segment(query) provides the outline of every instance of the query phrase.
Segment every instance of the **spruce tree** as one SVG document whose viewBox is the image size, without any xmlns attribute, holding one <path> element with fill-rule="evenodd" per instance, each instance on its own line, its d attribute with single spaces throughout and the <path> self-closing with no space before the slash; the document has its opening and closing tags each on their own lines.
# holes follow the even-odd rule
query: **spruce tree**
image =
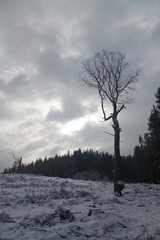
<svg viewBox="0 0 160 240">
<path fill-rule="evenodd" d="M 152 155 L 152 162 L 153 170 L 154 182 L 156 183 L 160 183 L 160 87 L 157 91 L 156 95 L 155 93 L 156 101 L 156 105 L 154 105 L 149 118 L 148 128 L 149 132 L 150 143 L 150 147 Z"/>
</svg>

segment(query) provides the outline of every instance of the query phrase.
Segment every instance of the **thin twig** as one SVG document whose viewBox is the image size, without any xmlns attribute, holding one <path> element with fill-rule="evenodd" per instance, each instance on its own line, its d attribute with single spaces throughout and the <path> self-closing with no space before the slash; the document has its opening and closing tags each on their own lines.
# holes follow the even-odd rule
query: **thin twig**
<svg viewBox="0 0 160 240">
<path fill-rule="evenodd" d="M 42 229 L 36 229 L 36 231 L 48 232 L 46 231 L 48 230 Z"/>
<path fill-rule="evenodd" d="M 108 132 L 104 131 L 105 133 L 114 137 L 114 134 L 112 134 Z"/>
<path fill-rule="evenodd" d="M 89 235 L 87 234 L 82 233 L 74 230 L 72 229 L 70 229 L 73 233 L 87 237 L 89 237 Z"/>
<path fill-rule="evenodd" d="M 126 228 L 128 227 L 123 224 L 117 221 L 117 223 L 125 228 Z"/>
<path fill-rule="evenodd" d="M 17 223 L 15 221 L 11 220 L 7 220 L 3 221 L 3 222 L 7 223 L 5 222 L 10 223 Z"/>
</svg>

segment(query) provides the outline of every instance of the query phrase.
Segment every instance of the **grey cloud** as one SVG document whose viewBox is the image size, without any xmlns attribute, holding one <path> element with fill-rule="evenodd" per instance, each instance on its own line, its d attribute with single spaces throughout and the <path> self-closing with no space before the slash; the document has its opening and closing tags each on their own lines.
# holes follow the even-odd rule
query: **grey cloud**
<svg viewBox="0 0 160 240">
<path fill-rule="evenodd" d="M 55 81 L 61 77 L 62 76 L 64 76 L 64 62 L 57 53 L 51 50 L 52 49 L 47 49 L 46 51 L 41 53 L 38 55 L 37 56 L 37 62 L 40 69 L 40 71 L 44 72 L 47 77 L 51 78 Z"/>
<path fill-rule="evenodd" d="M 158 43 L 159 45 L 160 31 L 160 19 L 156 20 L 155 21 L 155 25 L 156 25 L 154 29 L 151 37 L 152 43 L 157 45 Z"/>
<path fill-rule="evenodd" d="M 61 154 L 62 150 L 61 146 L 57 145 L 59 146 L 55 146 L 48 151 L 48 156 L 50 157 L 51 156 L 55 156 L 57 154 Z"/>
<path fill-rule="evenodd" d="M 87 57 L 91 56 L 97 51 L 103 48 L 108 50 L 121 51 L 127 54 L 127 58 L 131 64 L 131 69 L 142 68 L 140 80 L 136 85 L 136 90 L 133 94 L 136 103 L 129 105 L 126 110 L 121 113 L 120 120 L 122 131 L 121 141 L 122 153 L 131 153 L 137 140 L 137 136 L 147 130 L 147 119 L 154 102 L 154 95 L 159 85 L 159 28 L 160 24 L 159 15 L 160 2 L 156 0 L 152 1 L 146 0 L 130 2 L 126 0 L 96 0 L 80 1 L 76 0 L 46 1 L 36 0 L 32 1 L 16 0 L 0 1 L 0 74 L 1 128 L 0 133 L 3 138 L 0 142 L 1 156 L 0 170 L 11 165 L 7 152 L 14 151 L 23 156 L 24 162 L 32 161 L 39 157 L 56 153 L 65 152 L 70 149 L 84 148 L 91 147 L 111 152 L 113 148 L 113 138 L 103 132 L 112 130 L 111 123 L 93 123 L 92 114 L 98 114 L 100 106 L 99 97 L 95 89 L 89 89 L 79 81 L 78 75 L 81 68 L 81 61 Z M 65 123 L 82 117 L 86 118 L 87 123 L 84 127 L 68 135 L 62 133 L 61 128 Z M 13 68 L 17 74 L 11 74 L 8 83 L 3 76 Z M 63 108 L 59 112 L 53 102 L 58 99 L 61 103 Z M 101 113 L 98 119 L 102 119 Z"/>
<path fill-rule="evenodd" d="M 25 75 L 21 74 L 19 74 L 19 75 L 15 77 L 9 82 L 8 83 L 2 80 L 0 82 L 0 88 L 4 95 L 5 97 L 5 95 L 10 98 L 11 97 L 17 98 L 21 98 L 22 99 L 23 97 L 29 95 L 28 90 L 32 90 L 31 89 L 29 85 L 31 84 L 27 81 L 26 82 Z"/>
<path fill-rule="evenodd" d="M 5 167 L 6 168 L 12 167 L 14 161 L 12 159 L 8 151 L 8 149 L 5 149 L 7 148 L 1 146 L 0 153 L 0 171 L 4 171 Z"/>
<path fill-rule="evenodd" d="M 62 108 L 63 109 L 59 110 L 52 108 L 49 111 L 46 117 L 46 120 L 49 121 L 55 121 L 64 122 L 83 117 L 88 114 L 96 113 L 98 109 L 99 105 L 99 101 L 97 102 L 96 103 L 97 97 L 96 99 L 94 94 L 93 101 L 91 101 L 92 97 L 92 93 L 88 98 L 90 98 L 90 101 L 87 102 L 87 96 L 86 97 L 86 102 L 85 106 L 80 96 L 81 94 L 75 88 L 75 92 L 71 87 L 66 87 L 66 91 L 62 93 Z M 79 97 L 78 95 L 79 93 Z"/>
<path fill-rule="evenodd" d="M 107 131 L 108 127 L 110 130 L 110 128 L 109 124 L 99 125 L 94 124 L 89 122 L 87 122 L 84 127 L 80 130 L 75 131 L 72 135 L 67 135 L 55 134 L 57 135 L 52 134 L 47 142 L 49 143 L 45 145 L 45 151 L 43 152 L 48 152 L 48 155 L 52 155 L 52 156 L 57 153 L 58 154 L 63 154 L 67 152 L 67 150 L 73 151 L 79 148 L 83 149 L 92 148 L 98 150 L 104 150 L 113 153 L 113 137 L 110 136 L 104 133 L 106 132 L 103 131 Z M 50 140 L 52 144 L 49 144 Z M 43 153 L 43 156 L 45 156 L 45 153 Z M 57 152 L 54 151 L 56 150 Z"/>
<path fill-rule="evenodd" d="M 7 101 L 1 100 L 0 101 L 1 105 L 0 110 L 0 121 L 3 120 L 9 120 L 12 116 L 13 118 L 14 112 L 6 102 Z"/>
<path fill-rule="evenodd" d="M 76 96 L 72 96 L 71 97 L 69 93 L 68 95 L 70 96 L 65 96 L 67 97 L 64 99 L 63 106 L 62 105 L 63 110 L 61 111 L 56 110 L 52 109 L 48 112 L 46 119 L 49 120 L 55 121 L 64 122 L 77 118 L 84 116 L 85 108 L 86 107 L 81 106 L 80 101 L 79 103 L 76 99 Z"/>
<path fill-rule="evenodd" d="M 31 141 L 24 149 L 25 152 L 34 152 L 36 148 L 37 149 L 41 149 L 45 147 L 44 140 L 40 139 L 40 140 Z"/>
<path fill-rule="evenodd" d="M 76 132 L 75 133 L 72 137 L 72 141 L 71 150 L 76 149 L 77 145 L 78 146 L 83 149 L 90 148 L 97 149 L 95 150 L 100 150 L 104 149 L 110 153 L 113 153 L 113 137 L 105 133 L 105 130 L 107 133 L 107 131 L 111 132 L 110 125 L 109 123 L 95 124 L 96 123 L 87 122 L 82 129 Z"/>
</svg>

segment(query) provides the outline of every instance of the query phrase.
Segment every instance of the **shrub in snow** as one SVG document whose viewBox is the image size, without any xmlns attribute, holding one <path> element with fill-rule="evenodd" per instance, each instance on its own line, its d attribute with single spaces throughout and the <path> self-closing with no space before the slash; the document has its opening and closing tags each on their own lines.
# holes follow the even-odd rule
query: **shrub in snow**
<svg viewBox="0 0 160 240">
<path fill-rule="evenodd" d="M 10 215 L 5 212 L 1 212 L 3 213 L 0 213 L 0 222 L 13 222 L 11 217 L 10 216 Z"/>
<path fill-rule="evenodd" d="M 49 226 L 50 227 L 56 225 L 56 223 L 58 223 L 66 221 L 72 222 L 75 219 L 73 214 L 72 214 L 70 210 L 60 207 L 53 212 L 49 214 L 49 213 L 37 215 L 31 218 L 28 216 L 23 219 L 23 222 L 20 223 L 20 226 L 23 226 L 25 228 L 37 226 L 37 225 L 45 227 L 45 226 Z"/>
<path fill-rule="evenodd" d="M 81 180 L 93 180 L 91 181 L 101 180 L 100 173 L 99 175 L 98 171 L 89 171 L 91 172 L 87 171 L 80 171 L 82 172 L 77 172 L 73 177 L 74 179 Z"/>
<path fill-rule="evenodd" d="M 30 194 L 26 194 L 25 197 L 27 201 L 32 203 L 33 205 L 36 201 L 36 197 L 34 192 L 32 192 L 31 196 Z"/>
<path fill-rule="evenodd" d="M 59 216 L 61 220 L 66 220 L 73 221 L 74 220 L 74 216 L 71 212 L 70 210 L 62 208 L 61 206 L 58 210 Z"/>
<path fill-rule="evenodd" d="M 89 197 L 91 194 L 89 192 L 83 191 L 77 191 L 74 193 L 74 197 Z"/>
<path fill-rule="evenodd" d="M 50 226 L 50 227 L 55 225 L 56 224 L 55 222 L 56 212 L 49 214 L 43 214 L 34 216 L 36 217 L 31 218 L 28 216 L 26 216 L 20 224 L 20 226 L 22 226 L 26 229 L 30 227 L 33 227 L 38 225 L 43 226 Z"/>
<path fill-rule="evenodd" d="M 34 220 L 36 224 L 40 224 L 42 226 L 54 226 L 55 225 L 55 221 L 56 213 L 51 213 L 53 214 L 47 214 L 49 215 L 45 214 L 40 216 L 36 216 L 36 218 Z"/>
</svg>

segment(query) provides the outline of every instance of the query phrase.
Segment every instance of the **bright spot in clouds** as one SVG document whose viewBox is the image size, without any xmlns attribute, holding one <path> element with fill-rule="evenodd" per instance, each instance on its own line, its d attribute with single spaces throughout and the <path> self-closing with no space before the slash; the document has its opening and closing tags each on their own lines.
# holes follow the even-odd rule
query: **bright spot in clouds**
<svg viewBox="0 0 160 240">
<path fill-rule="evenodd" d="M 77 120 L 73 120 L 65 124 L 64 125 L 62 128 L 62 130 L 61 130 L 63 134 L 70 135 L 74 134 L 74 132 L 79 131 L 80 131 L 80 130 L 85 124 L 85 119 L 75 119 Z"/>
</svg>

